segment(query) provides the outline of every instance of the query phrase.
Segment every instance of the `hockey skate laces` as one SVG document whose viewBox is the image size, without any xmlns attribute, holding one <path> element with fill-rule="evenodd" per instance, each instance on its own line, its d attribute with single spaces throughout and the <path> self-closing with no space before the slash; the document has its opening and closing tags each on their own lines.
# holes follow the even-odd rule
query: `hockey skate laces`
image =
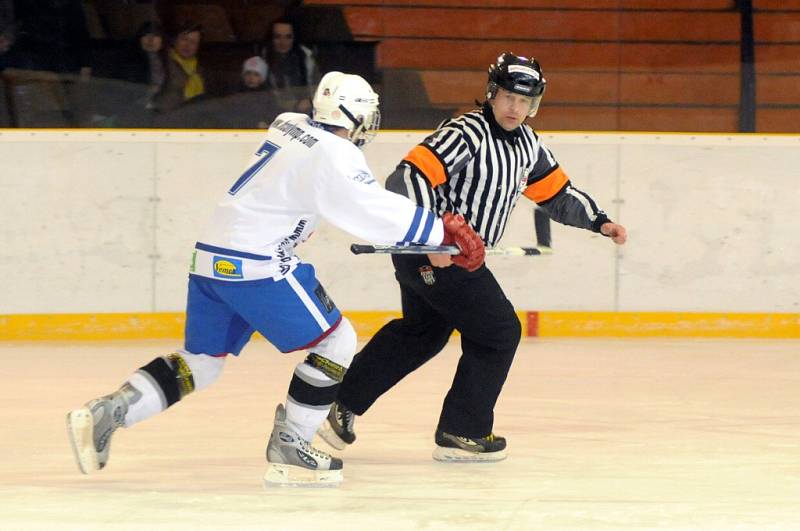
<svg viewBox="0 0 800 531">
<path fill-rule="evenodd" d="M 348 431 L 352 431 L 352 428 L 354 420 L 354 413 L 351 411 L 346 409 L 343 411 L 339 409 L 339 413 L 342 419 L 343 424 Z"/>
<path fill-rule="evenodd" d="M 321 451 L 312 446 L 309 442 L 301 438 L 300 437 L 301 445 L 304 451 L 310 454 L 315 457 L 322 459 L 331 459 L 331 455 Z"/>
<path fill-rule="evenodd" d="M 352 432 L 352 427 L 354 423 L 354 413 L 348 409 L 343 407 L 339 403 L 335 403 L 334 409 L 338 423 L 342 425 L 346 431 Z"/>
</svg>

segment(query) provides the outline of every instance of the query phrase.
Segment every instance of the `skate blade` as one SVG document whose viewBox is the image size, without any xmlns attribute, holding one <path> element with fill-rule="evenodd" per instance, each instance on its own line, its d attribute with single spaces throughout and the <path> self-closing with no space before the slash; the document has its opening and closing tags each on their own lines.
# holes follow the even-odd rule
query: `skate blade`
<svg viewBox="0 0 800 531">
<path fill-rule="evenodd" d="M 76 461 L 82 473 L 86 475 L 101 469 L 97 458 L 97 454 L 94 449 L 93 436 L 93 418 L 91 412 L 88 408 L 81 408 L 68 413 L 66 418 L 68 435 Z"/>
<path fill-rule="evenodd" d="M 343 480 L 342 470 L 310 470 L 297 466 L 273 463 L 269 463 L 267 471 L 263 477 L 264 486 L 268 488 L 281 487 L 318 488 L 335 487 L 339 485 Z"/>
<path fill-rule="evenodd" d="M 344 450 L 347 448 L 348 444 L 338 436 L 331 426 L 330 422 L 326 419 L 318 431 L 318 435 L 328 444 L 332 447 L 338 450 Z"/>
<path fill-rule="evenodd" d="M 485 452 L 481 453 L 471 452 L 456 448 L 450 448 L 437 446 L 433 453 L 433 459 L 440 462 L 453 463 L 484 463 L 495 462 L 503 460 L 507 457 L 505 450 L 494 452 Z"/>
</svg>

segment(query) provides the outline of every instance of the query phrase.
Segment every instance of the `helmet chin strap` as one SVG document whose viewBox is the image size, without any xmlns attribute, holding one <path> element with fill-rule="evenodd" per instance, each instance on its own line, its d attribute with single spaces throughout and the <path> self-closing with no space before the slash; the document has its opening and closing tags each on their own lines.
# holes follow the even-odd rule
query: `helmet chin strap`
<svg viewBox="0 0 800 531">
<path fill-rule="evenodd" d="M 347 108 L 340 104 L 339 108 L 354 125 L 356 129 L 363 126 L 363 121 L 358 120 Z"/>
</svg>

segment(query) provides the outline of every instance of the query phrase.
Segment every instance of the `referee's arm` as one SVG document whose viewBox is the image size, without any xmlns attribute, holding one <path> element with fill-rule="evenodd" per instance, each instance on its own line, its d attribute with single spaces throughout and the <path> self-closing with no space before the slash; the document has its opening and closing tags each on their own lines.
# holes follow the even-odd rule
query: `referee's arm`
<svg viewBox="0 0 800 531">
<path fill-rule="evenodd" d="M 568 177 L 559 166 L 555 166 L 546 174 L 530 179 L 528 185 L 523 194 L 543 208 L 552 219 L 560 223 L 585 229 L 600 233 L 603 224 L 610 222 L 610 220 L 603 210 L 599 208 L 593 199 L 586 193 L 573 187 Z"/>
</svg>

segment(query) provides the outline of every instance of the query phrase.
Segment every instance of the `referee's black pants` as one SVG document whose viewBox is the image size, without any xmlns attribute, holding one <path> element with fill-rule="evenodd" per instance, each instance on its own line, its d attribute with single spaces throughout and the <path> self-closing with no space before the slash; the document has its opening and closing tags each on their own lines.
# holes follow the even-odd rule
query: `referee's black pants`
<svg viewBox="0 0 800 531">
<path fill-rule="evenodd" d="M 506 378 L 520 339 L 521 326 L 513 307 L 490 271 L 484 265 L 473 273 L 454 265 L 446 268 L 432 268 L 426 256 L 396 255 L 392 257 L 401 291 L 403 317 L 387 323 L 354 358 L 341 386 L 338 398 L 347 408 L 359 415 L 363 414 L 379 397 L 407 375 L 428 361 L 442 350 L 455 328 L 461 333 L 462 354 L 450 389 L 444 401 L 438 428 L 452 434 L 468 437 L 483 437 L 492 432 L 494 407 Z"/>
</svg>

